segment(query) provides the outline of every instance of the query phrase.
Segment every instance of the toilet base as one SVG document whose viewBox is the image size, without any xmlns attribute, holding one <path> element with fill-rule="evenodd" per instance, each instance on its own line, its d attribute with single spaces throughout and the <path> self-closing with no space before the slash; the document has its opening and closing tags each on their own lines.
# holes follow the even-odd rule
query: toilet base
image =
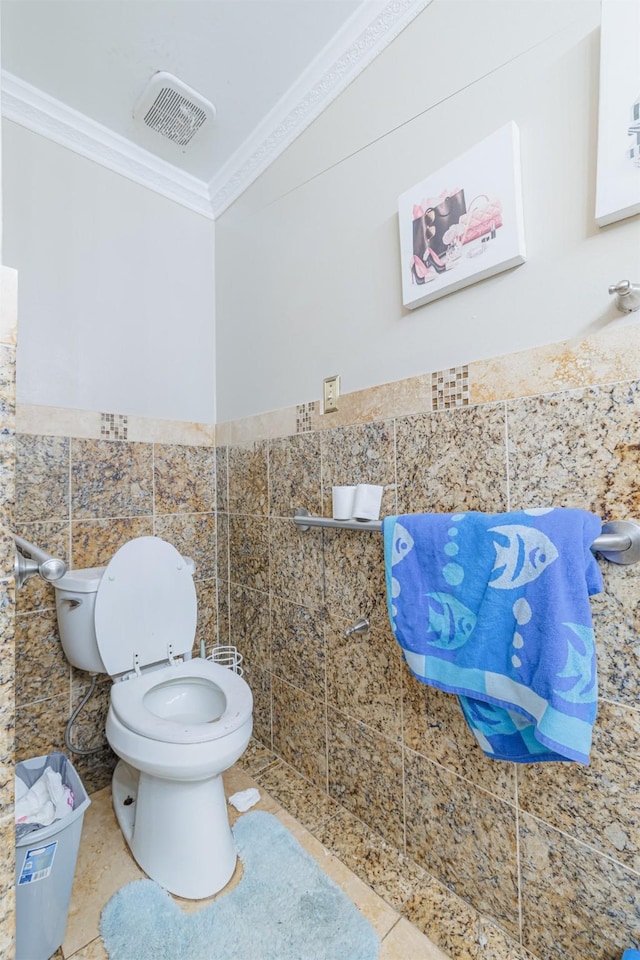
<svg viewBox="0 0 640 960">
<path fill-rule="evenodd" d="M 138 771 L 120 759 L 113 774 L 112 793 L 115 814 L 122 832 L 136 861 L 148 876 L 173 894 L 188 899 L 202 899 L 213 895 L 226 885 L 234 872 L 237 856 L 227 814 L 222 775 L 199 781 L 168 781 Z"/>
</svg>

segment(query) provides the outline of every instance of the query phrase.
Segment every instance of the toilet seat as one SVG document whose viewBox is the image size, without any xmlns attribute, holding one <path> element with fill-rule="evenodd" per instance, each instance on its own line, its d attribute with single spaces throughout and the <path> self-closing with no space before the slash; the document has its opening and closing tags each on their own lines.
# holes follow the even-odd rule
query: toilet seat
<svg viewBox="0 0 640 960">
<path fill-rule="evenodd" d="M 116 552 L 102 575 L 96 594 L 94 620 L 97 644 L 104 666 L 111 677 L 117 677 L 149 665 L 162 662 L 191 651 L 197 623 L 197 600 L 191 569 L 183 557 L 171 544 L 157 537 L 142 537 L 127 542 Z"/>
<path fill-rule="evenodd" d="M 252 712 L 253 700 L 250 688 L 239 676 L 229 669 L 209 661 L 197 658 L 123 680 L 114 684 L 111 690 L 111 705 L 116 716 L 130 730 L 152 740 L 178 744 L 199 743 L 217 740 L 232 733 L 246 722 Z M 145 696 L 161 685 L 176 682 L 187 683 L 191 680 L 208 683 L 220 690 L 224 697 L 222 712 L 216 719 L 201 723 L 193 723 L 161 718 L 152 712 L 145 703 Z"/>
</svg>

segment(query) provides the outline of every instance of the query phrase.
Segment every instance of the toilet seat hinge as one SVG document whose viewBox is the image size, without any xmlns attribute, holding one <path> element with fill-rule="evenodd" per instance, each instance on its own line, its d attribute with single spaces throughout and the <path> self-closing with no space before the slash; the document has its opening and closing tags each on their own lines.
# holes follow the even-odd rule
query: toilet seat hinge
<svg viewBox="0 0 640 960">
<path fill-rule="evenodd" d="M 141 676 L 141 671 L 139 663 L 139 655 L 136 653 L 134 653 L 133 658 L 133 668 L 137 677 Z"/>
<path fill-rule="evenodd" d="M 171 643 L 168 643 L 167 647 L 167 651 L 168 661 L 171 666 L 175 666 L 175 660 L 173 654 L 173 647 Z"/>
</svg>

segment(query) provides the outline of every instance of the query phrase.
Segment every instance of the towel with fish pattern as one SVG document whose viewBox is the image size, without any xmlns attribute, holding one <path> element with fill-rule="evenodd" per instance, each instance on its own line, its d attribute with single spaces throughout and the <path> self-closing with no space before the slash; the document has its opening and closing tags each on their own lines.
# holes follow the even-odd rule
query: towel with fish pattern
<svg viewBox="0 0 640 960">
<path fill-rule="evenodd" d="M 390 516 L 383 521 L 388 611 L 392 629 L 412 673 L 421 681 L 457 695 L 468 725 L 485 753 L 492 758 L 521 762 L 573 760 L 587 765 L 597 707 L 597 667 L 589 596 L 602 591 L 601 571 L 589 546 L 601 532 L 601 519 L 578 509 L 545 508 L 502 514 L 467 513 Z"/>
</svg>

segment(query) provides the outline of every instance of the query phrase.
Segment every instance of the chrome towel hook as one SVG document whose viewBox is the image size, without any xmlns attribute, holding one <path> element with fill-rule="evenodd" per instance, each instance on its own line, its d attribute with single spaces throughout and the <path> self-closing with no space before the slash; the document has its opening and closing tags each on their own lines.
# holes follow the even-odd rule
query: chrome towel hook
<svg viewBox="0 0 640 960">
<path fill-rule="evenodd" d="M 624 280 L 609 286 L 608 290 L 610 295 L 616 295 L 615 305 L 617 309 L 624 313 L 629 313 L 640 309 L 640 283 L 633 283 L 628 280 Z"/>
</svg>

